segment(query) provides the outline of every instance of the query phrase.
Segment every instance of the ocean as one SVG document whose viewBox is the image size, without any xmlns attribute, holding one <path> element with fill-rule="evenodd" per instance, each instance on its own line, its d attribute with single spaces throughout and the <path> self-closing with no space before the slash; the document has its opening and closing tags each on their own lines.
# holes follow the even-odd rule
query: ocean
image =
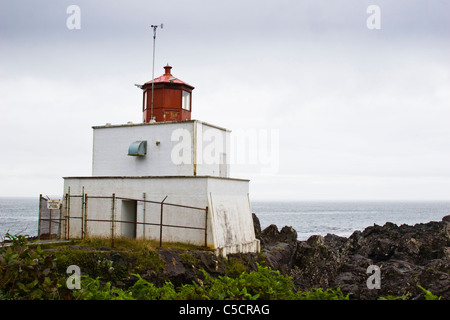
<svg viewBox="0 0 450 320">
<path fill-rule="evenodd" d="M 279 202 L 265 202 L 253 201 L 251 210 L 258 216 L 262 229 L 274 223 L 280 229 L 284 226 L 291 226 L 297 231 L 299 240 L 306 240 L 312 235 L 324 235 L 330 233 L 346 237 L 350 236 L 355 230 L 363 230 L 367 227 L 375 224 L 383 225 L 387 222 L 392 222 L 398 225 L 407 224 L 426 223 L 430 221 L 439 221 L 446 215 L 450 215 L 450 201 L 321 201 Z M 22 234 L 32 236 L 36 236 L 38 232 L 39 198 L 0 198 L 0 241 L 7 231 L 11 234 Z"/>
<path fill-rule="evenodd" d="M 39 202 L 39 198 L 22 198 L 16 197 L 10 198 L 0 197 L 0 242 L 8 231 L 12 235 L 19 234 L 31 236 L 37 236 L 38 232 Z"/>
<path fill-rule="evenodd" d="M 280 230 L 284 226 L 292 226 L 297 232 L 299 240 L 306 240 L 312 235 L 320 235 L 324 236 L 329 233 L 348 238 L 356 229 L 361 231 L 374 224 L 383 225 L 388 221 L 398 225 L 405 224 L 413 225 L 417 223 L 426 223 L 430 221 L 441 221 L 443 217 L 450 214 L 450 201 L 306 201 L 304 202 L 252 202 L 252 210 L 259 218 L 262 230 L 270 224 L 276 224 Z"/>
</svg>

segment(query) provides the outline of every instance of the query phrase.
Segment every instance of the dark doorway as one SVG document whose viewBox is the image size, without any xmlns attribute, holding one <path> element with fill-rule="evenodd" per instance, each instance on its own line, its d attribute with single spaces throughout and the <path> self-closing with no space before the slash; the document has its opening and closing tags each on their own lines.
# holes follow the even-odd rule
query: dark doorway
<svg viewBox="0 0 450 320">
<path fill-rule="evenodd" d="M 123 200 L 122 203 L 122 222 L 122 236 L 129 238 L 136 238 L 136 233 L 137 211 L 137 201 L 133 200 Z"/>
</svg>

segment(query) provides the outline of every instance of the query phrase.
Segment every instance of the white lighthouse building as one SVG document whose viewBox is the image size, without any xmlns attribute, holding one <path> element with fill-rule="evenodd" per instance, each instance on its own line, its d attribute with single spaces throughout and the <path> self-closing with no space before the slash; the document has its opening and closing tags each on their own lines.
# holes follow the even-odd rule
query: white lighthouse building
<svg viewBox="0 0 450 320">
<path fill-rule="evenodd" d="M 208 247 L 218 254 L 259 251 L 259 241 L 255 238 L 249 194 L 249 180 L 230 178 L 229 153 L 230 130 L 197 120 L 191 120 L 193 87 L 171 75 L 171 66 L 166 66 L 164 74 L 143 85 L 143 123 L 131 123 L 116 125 L 93 126 L 93 145 L 92 176 L 64 178 L 64 195 L 61 212 L 60 235 L 66 239 L 76 239 L 88 237 L 105 237 L 114 239 L 119 237 L 140 238 L 159 241 L 161 245 L 172 242 L 179 242 Z"/>
</svg>

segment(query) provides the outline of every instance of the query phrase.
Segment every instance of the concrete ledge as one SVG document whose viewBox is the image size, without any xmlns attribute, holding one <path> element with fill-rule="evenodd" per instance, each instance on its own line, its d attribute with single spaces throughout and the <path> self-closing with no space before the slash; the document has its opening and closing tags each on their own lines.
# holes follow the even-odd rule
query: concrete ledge
<svg viewBox="0 0 450 320">
<path fill-rule="evenodd" d="M 92 126 L 93 129 L 104 129 L 111 128 L 126 127 L 147 126 L 169 125 L 173 124 L 186 123 L 198 123 L 229 132 L 231 132 L 231 130 L 223 127 L 211 124 L 207 122 L 193 119 L 194 120 L 172 121 L 159 122 L 149 123 L 138 123 L 116 124 L 110 124 L 104 125 Z"/>
<path fill-rule="evenodd" d="M 226 177 L 212 176 L 75 176 L 73 177 L 63 177 L 63 179 L 76 179 L 85 180 L 108 179 L 215 179 L 222 180 L 241 181 L 245 181 L 249 182 L 249 179 L 235 178 Z"/>
<path fill-rule="evenodd" d="M 256 253 L 260 252 L 260 240 L 256 239 L 255 240 L 250 242 L 233 245 L 228 246 L 215 249 L 215 253 L 217 256 L 221 256 L 225 257 L 229 254 L 238 253 Z"/>
</svg>

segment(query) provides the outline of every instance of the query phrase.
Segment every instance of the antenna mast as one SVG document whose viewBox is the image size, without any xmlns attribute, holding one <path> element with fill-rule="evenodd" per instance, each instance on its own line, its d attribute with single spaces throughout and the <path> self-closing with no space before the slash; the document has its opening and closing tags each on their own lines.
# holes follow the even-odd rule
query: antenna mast
<svg viewBox="0 0 450 320">
<path fill-rule="evenodd" d="M 151 28 L 153 28 L 153 57 L 152 76 L 152 89 L 151 108 L 150 123 L 155 122 L 155 120 L 153 116 L 153 111 L 154 91 L 154 75 L 155 55 L 155 49 L 156 31 L 159 26 L 162 30 L 163 28 L 163 24 L 159 24 L 161 25 L 151 25 Z"/>
</svg>

